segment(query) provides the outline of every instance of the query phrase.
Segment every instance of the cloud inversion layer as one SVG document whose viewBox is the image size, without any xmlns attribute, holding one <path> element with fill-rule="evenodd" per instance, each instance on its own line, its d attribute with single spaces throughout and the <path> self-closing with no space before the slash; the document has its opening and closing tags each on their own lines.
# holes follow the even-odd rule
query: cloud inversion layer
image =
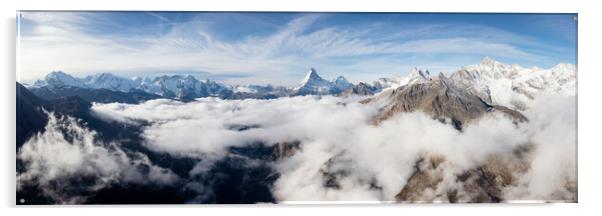
<svg viewBox="0 0 602 216">
<path fill-rule="evenodd" d="M 573 193 L 564 189 L 566 184 L 576 180 L 575 167 L 575 97 L 539 97 L 530 103 L 525 114 L 531 121 L 517 125 L 503 116 L 494 115 L 485 117 L 469 125 L 461 132 L 419 113 L 399 114 L 377 127 L 369 123 L 377 108 L 356 103 L 357 98 L 315 97 L 308 96 L 270 100 L 252 100 L 226 101 L 210 98 L 184 104 L 167 100 L 156 100 L 137 105 L 115 104 L 96 104 L 93 109 L 115 119 L 143 119 L 153 123 L 144 132 L 148 148 L 182 157 L 219 159 L 227 154 L 226 148 L 233 146 L 243 146 L 257 141 L 269 145 L 280 142 L 298 140 L 302 142 L 302 148 L 292 157 L 278 161 L 273 166 L 282 174 L 275 184 L 273 192 L 278 201 L 355 200 L 393 201 L 413 172 L 416 161 L 426 154 L 441 155 L 445 158 L 443 180 L 433 192 L 433 196 L 425 199 L 440 200 L 435 195 L 457 187 L 456 176 L 482 165 L 493 155 L 513 161 L 512 153 L 520 147 L 533 147 L 528 157 L 516 161 L 530 167 L 526 173 L 515 170 L 510 171 L 519 179 L 517 184 L 506 187 L 503 192 L 504 200 L 570 200 L 575 198 Z M 324 187 L 324 169 L 345 174 L 338 180 L 338 189 Z M 242 131 L 230 130 L 229 125 L 258 125 L 258 127 Z M 210 159 L 200 164 L 193 173 L 197 173 L 204 166 L 211 166 Z M 380 189 L 376 190 L 371 185 L 377 184 Z M 325 168 L 326 163 L 332 164 Z"/>
</svg>

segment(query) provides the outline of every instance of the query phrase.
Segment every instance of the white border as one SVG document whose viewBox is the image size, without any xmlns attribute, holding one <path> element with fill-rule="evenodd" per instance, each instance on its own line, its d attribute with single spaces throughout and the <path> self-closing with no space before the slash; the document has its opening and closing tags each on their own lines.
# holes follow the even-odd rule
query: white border
<svg viewBox="0 0 602 216">
<path fill-rule="evenodd" d="M 592 212 L 602 212 L 599 201 L 602 194 L 600 173 L 602 148 L 599 136 L 601 123 L 602 75 L 600 45 L 600 9 L 595 0 L 585 1 L 529 0 L 483 1 L 459 0 L 450 1 L 436 0 L 408 1 L 390 0 L 345 1 L 289 0 L 225 0 L 219 1 L 163 0 L 132 0 L 128 1 L 116 0 L 90 1 L 48 0 L 14 0 L 2 2 L 2 53 L 3 70 L 0 112 L 2 121 L 0 132 L 4 142 L 0 142 L 2 146 L 1 165 L 0 203 L 3 207 L 1 215 L 44 215 L 48 214 L 85 215 L 105 215 L 109 214 L 130 215 L 174 215 L 197 214 L 214 215 L 235 214 L 246 215 L 250 214 L 305 215 L 309 214 L 340 215 L 378 215 L 390 213 L 401 214 L 431 214 L 446 215 L 458 213 L 470 215 L 474 214 L 499 215 L 527 214 L 538 215 L 577 215 Z M 171 10 L 216 11 L 367 11 L 371 12 L 386 11 L 419 12 L 555 12 L 579 13 L 578 92 L 579 185 L 578 204 L 460 204 L 456 205 L 430 204 L 379 205 L 365 204 L 341 205 L 337 204 L 323 205 L 215 205 L 211 206 L 193 205 L 177 206 L 169 205 L 123 206 L 68 206 L 32 207 L 26 208 L 14 206 L 15 150 L 15 45 L 15 22 L 16 10 Z"/>
</svg>

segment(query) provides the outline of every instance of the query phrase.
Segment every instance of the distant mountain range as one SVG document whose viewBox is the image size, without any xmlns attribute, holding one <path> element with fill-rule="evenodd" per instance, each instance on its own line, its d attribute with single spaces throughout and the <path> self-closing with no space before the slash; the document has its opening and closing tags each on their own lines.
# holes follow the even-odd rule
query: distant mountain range
<svg viewBox="0 0 602 216">
<path fill-rule="evenodd" d="M 265 85 L 240 85 L 232 86 L 209 80 L 201 81 L 190 75 L 166 75 L 153 78 L 147 78 L 135 77 L 130 79 L 121 77 L 108 73 L 102 73 L 82 78 L 78 78 L 61 71 L 50 72 L 44 79 L 35 82 L 28 88 L 41 98 L 56 98 L 76 95 L 94 102 L 113 102 L 136 103 L 146 100 L 160 98 L 167 98 L 188 101 L 203 97 L 218 97 L 224 99 L 243 99 L 247 98 L 264 99 L 301 95 L 336 95 L 356 86 L 345 79 L 342 75 L 331 81 L 326 80 L 319 76 L 316 70 L 311 68 L 306 77 L 299 86 L 293 87 Z M 365 93 L 373 94 L 381 89 L 370 86 L 370 91 Z"/>
<path fill-rule="evenodd" d="M 246 85 L 237 85 L 233 86 L 209 80 L 201 81 L 190 75 L 165 75 L 153 78 L 147 78 L 135 77 L 130 79 L 121 77 L 108 73 L 102 73 L 82 78 L 78 78 L 61 71 L 50 72 L 44 79 L 37 81 L 27 87 L 36 95 L 45 99 L 55 99 L 66 96 L 79 96 L 89 101 L 106 103 L 110 102 L 133 103 L 160 98 L 165 98 L 188 101 L 204 97 L 218 97 L 224 99 L 268 99 L 291 96 L 304 95 L 338 95 L 342 96 L 357 95 L 374 95 L 388 89 L 394 89 L 405 85 L 434 79 L 430 71 L 415 68 L 406 76 L 379 79 L 370 83 L 362 82 L 355 84 L 349 82 L 345 77 L 341 76 L 329 81 L 321 77 L 315 69 L 311 68 L 298 86 Z M 445 75 L 459 88 L 465 89 L 476 95 L 488 103 L 520 107 L 520 98 L 532 98 L 536 92 L 553 92 L 574 95 L 576 80 L 576 66 L 562 63 L 550 69 L 532 68 L 524 68 L 516 64 L 510 65 L 501 63 L 487 57 L 478 64 L 466 66 L 455 72 Z"/>
<path fill-rule="evenodd" d="M 320 95 L 337 94 L 342 92 L 354 86 L 348 80 L 342 76 L 337 77 L 334 81 L 328 81 L 319 76 L 314 68 L 311 68 L 299 86 L 294 89 L 297 95 L 312 95 L 316 94 Z"/>
<path fill-rule="evenodd" d="M 227 97 L 233 93 L 230 87 L 210 80 L 200 81 L 190 75 L 186 76 L 178 75 L 168 76 L 166 75 L 157 77 L 152 79 L 136 77 L 129 79 L 121 77 L 108 73 L 97 74 L 83 78 L 77 78 L 61 71 L 50 72 L 43 80 L 36 81 L 30 88 L 35 94 L 44 97 L 54 97 L 67 96 L 68 92 L 98 102 L 110 102 L 108 95 L 116 96 L 113 102 L 123 102 L 134 103 L 145 100 L 159 98 L 170 98 L 184 100 L 192 100 L 195 98 L 213 96 Z"/>
</svg>

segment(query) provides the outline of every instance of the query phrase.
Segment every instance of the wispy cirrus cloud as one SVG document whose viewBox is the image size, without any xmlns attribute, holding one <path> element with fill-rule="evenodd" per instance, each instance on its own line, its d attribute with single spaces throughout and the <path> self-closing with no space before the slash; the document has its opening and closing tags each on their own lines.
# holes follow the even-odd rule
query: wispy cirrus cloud
<svg viewBox="0 0 602 216">
<path fill-rule="evenodd" d="M 352 74 L 343 74 L 357 81 L 378 76 L 369 62 L 379 63 L 379 74 L 404 73 L 414 65 L 435 65 L 447 64 L 448 69 L 474 63 L 484 56 L 491 56 L 514 62 L 532 64 L 549 63 L 555 59 L 537 52 L 554 48 L 531 37 L 487 26 L 472 24 L 457 24 L 441 23 L 396 25 L 385 20 L 378 20 L 353 26 L 337 24 L 337 14 L 290 14 L 281 18 L 285 20 L 256 30 L 266 30 L 262 33 L 229 33 L 237 37 L 225 39 L 223 35 L 230 29 L 253 24 L 237 22 L 235 26 L 218 23 L 228 15 L 240 16 L 236 14 L 218 14 L 210 17 L 202 14 L 185 14 L 186 19 L 167 13 L 139 13 L 131 14 L 104 12 L 22 12 L 19 58 L 20 80 L 30 80 L 40 78 L 52 70 L 61 70 L 80 75 L 102 72 L 122 73 L 136 71 L 144 77 L 145 71 L 206 71 L 213 74 L 244 75 L 225 81 L 235 83 L 257 83 L 292 84 L 302 77 L 308 67 L 325 68 L 319 72 L 327 78 L 333 77 L 343 69 L 355 64 Z M 251 22 L 260 22 L 256 14 L 246 14 L 240 19 L 247 19 Z M 369 14 L 358 14 L 359 18 L 372 16 Z"/>
</svg>

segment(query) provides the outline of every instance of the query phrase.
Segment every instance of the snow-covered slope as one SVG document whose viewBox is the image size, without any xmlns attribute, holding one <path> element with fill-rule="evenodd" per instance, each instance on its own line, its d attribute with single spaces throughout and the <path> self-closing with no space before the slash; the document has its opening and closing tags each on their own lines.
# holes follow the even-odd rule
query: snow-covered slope
<svg viewBox="0 0 602 216">
<path fill-rule="evenodd" d="M 146 78 L 136 77 L 129 79 L 105 73 L 79 78 L 74 77 L 61 71 L 56 71 L 49 74 L 42 80 L 37 81 L 30 87 L 37 88 L 45 86 L 51 88 L 55 87 L 68 86 L 83 88 L 102 89 L 124 92 L 135 90 L 157 95 L 168 98 L 185 99 L 194 99 L 199 97 L 216 96 L 229 99 L 260 98 L 273 98 L 298 95 L 338 95 L 352 88 L 350 94 L 357 92 L 384 93 L 390 90 L 406 85 L 431 81 L 433 78 L 428 70 L 414 68 L 408 75 L 389 78 L 381 78 L 375 81 L 370 85 L 365 83 L 360 86 L 350 83 L 345 77 L 341 76 L 329 81 L 320 77 L 315 69 L 311 68 L 300 84 L 296 87 L 248 85 L 229 86 L 209 80 L 201 81 L 190 75 L 166 75 L 153 78 Z M 468 91 L 489 103 L 520 109 L 524 108 L 525 102 L 533 98 L 537 94 L 553 94 L 576 95 L 576 65 L 561 63 L 550 69 L 532 68 L 524 68 L 516 64 L 510 65 L 501 63 L 490 58 L 486 57 L 478 64 L 463 67 L 457 71 L 449 74 L 449 80 L 455 85 Z M 370 89 L 370 91 L 359 91 L 359 88 Z"/>
<path fill-rule="evenodd" d="M 545 70 L 536 70 L 531 73 L 525 75 L 516 79 L 515 80 L 516 86 L 519 87 L 529 88 L 532 90 L 536 90 L 554 93 L 559 93 L 569 95 L 576 95 L 576 66 L 571 64 L 561 63 L 552 68 Z"/>
<path fill-rule="evenodd" d="M 338 91 L 343 91 L 352 87 L 353 87 L 353 84 L 348 81 L 345 77 L 341 76 L 339 76 L 333 81 L 332 82 L 334 86 L 337 90 Z"/>
<path fill-rule="evenodd" d="M 516 64 L 509 65 L 501 63 L 487 57 L 482 60 L 480 64 L 466 66 L 455 72 L 450 75 L 452 80 L 480 97 L 490 103 L 503 105 L 521 109 L 525 101 L 533 98 L 537 94 L 551 94 L 576 95 L 576 66 L 569 64 L 561 63 L 550 69 L 543 69 L 535 67 L 531 68 L 524 68 Z"/>
<path fill-rule="evenodd" d="M 389 78 L 381 78 L 373 82 L 373 86 L 384 91 L 384 90 L 389 89 L 393 89 L 409 84 L 418 82 L 427 81 L 432 79 L 428 70 L 422 70 L 414 67 L 410 73 L 406 76 L 400 76 Z"/>
<path fill-rule="evenodd" d="M 83 81 L 68 74 L 61 71 L 53 71 L 44 77 L 44 78 L 45 79 L 36 81 L 32 86 L 34 87 L 51 86 L 49 87 L 58 86 L 68 86 L 81 87 L 85 87 L 85 85 Z"/>
<path fill-rule="evenodd" d="M 54 71 L 45 76 L 43 80 L 39 80 L 34 83 L 31 87 L 43 87 L 45 86 L 51 88 L 68 86 L 75 87 L 85 88 L 100 89 L 107 89 L 115 91 L 128 92 L 132 89 L 137 87 L 140 82 L 135 80 L 123 78 L 109 73 L 102 73 L 90 76 L 83 78 L 77 78 L 70 75 L 61 71 Z"/>
<path fill-rule="evenodd" d="M 30 87 L 34 88 L 47 87 L 47 88 L 72 87 L 95 89 L 106 89 L 114 91 L 127 92 L 138 90 L 168 98 L 187 99 L 192 99 L 200 97 L 228 95 L 232 87 L 209 80 L 204 81 L 200 81 L 190 75 L 185 76 L 179 75 L 165 76 L 160 76 L 152 79 L 148 78 L 135 77 L 131 79 L 121 77 L 108 73 L 103 73 L 85 77 L 86 78 L 77 78 L 65 73 L 61 71 L 57 71 L 49 74 L 42 80 L 37 81 Z"/>
<path fill-rule="evenodd" d="M 107 89 L 115 91 L 128 92 L 132 89 L 137 88 L 140 83 L 139 80 L 125 78 L 116 76 L 110 73 L 95 74 L 97 75 L 88 76 L 83 79 L 84 85 L 89 88 L 100 89 Z"/>
<path fill-rule="evenodd" d="M 164 75 L 151 80 L 152 79 L 144 79 L 137 88 L 147 92 L 165 97 L 184 99 L 192 99 L 200 97 L 217 96 L 223 93 L 231 91 L 231 87 L 208 80 L 204 81 L 200 81 L 190 75 L 185 76 L 179 75 L 171 75 L 173 76 Z"/>
<path fill-rule="evenodd" d="M 561 63 L 549 69 L 543 69 L 535 67 L 529 68 L 525 68 L 515 64 L 507 64 L 501 63 L 489 57 L 485 57 L 480 63 L 463 67 L 457 71 L 449 74 L 449 78 L 448 82 L 452 82 L 456 86 L 477 96 L 488 103 L 498 105 L 506 106 L 514 109 L 521 110 L 525 109 L 528 103 L 535 97 L 540 94 L 549 94 L 572 95 L 576 95 L 576 66 L 571 64 Z M 394 89 L 411 84 L 433 80 L 428 70 L 421 70 L 414 68 L 408 75 L 389 78 L 381 78 L 373 82 L 372 86 L 380 90 L 381 94 L 387 94 Z"/>
</svg>

